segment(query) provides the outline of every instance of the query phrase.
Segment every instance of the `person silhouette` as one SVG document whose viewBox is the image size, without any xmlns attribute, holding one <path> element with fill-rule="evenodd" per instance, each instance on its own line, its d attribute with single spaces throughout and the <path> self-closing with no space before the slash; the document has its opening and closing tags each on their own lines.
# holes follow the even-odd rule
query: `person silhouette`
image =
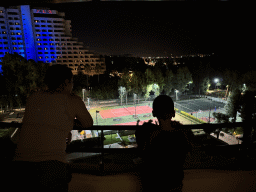
<svg viewBox="0 0 256 192">
<path fill-rule="evenodd" d="M 25 189 L 23 191 L 35 191 L 35 189 L 39 189 L 43 191 L 68 191 L 68 184 L 72 178 L 70 167 L 66 158 L 66 138 L 70 137 L 70 133 L 76 123 L 84 130 L 93 126 L 93 120 L 81 98 L 71 93 L 73 88 L 73 78 L 72 69 L 64 65 L 53 65 L 48 67 L 45 75 L 44 82 L 47 87 L 31 94 L 27 99 L 25 111 L 14 157 L 9 172 L 11 177 L 10 181 L 15 181 L 15 185 L 11 184 L 8 186 L 8 190 L 13 191 Z M 76 116 L 77 122 L 73 121 Z"/>
<path fill-rule="evenodd" d="M 183 165 L 185 161 L 187 153 L 192 149 L 192 143 L 194 136 L 190 129 L 187 130 L 183 128 L 182 124 L 171 119 L 175 116 L 174 104 L 172 98 L 166 95 L 161 95 L 156 97 L 153 103 L 153 108 L 152 115 L 159 120 L 154 125 L 152 120 L 143 124 L 135 133 L 138 147 L 138 152 L 142 161 L 140 168 L 140 175 L 143 191 L 150 191 L 154 190 L 161 191 L 181 191 L 183 186 L 183 180 L 184 176 Z"/>
</svg>

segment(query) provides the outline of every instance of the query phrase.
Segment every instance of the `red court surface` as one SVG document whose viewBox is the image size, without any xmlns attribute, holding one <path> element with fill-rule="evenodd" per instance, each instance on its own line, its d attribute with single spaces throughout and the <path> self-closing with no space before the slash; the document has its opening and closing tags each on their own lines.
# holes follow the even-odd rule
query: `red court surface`
<svg viewBox="0 0 256 192">
<path fill-rule="evenodd" d="M 100 114 L 103 119 L 108 118 L 118 117 L 123 116 L 134 115 L 135 113 L 135 107 L 130 107 L 126 108 L 114 109 L 104 110 L 100 111 Z M 136 116 L 137 114 L 152 113 L 152 108 L 148 106 L 137 106 L 136 109 Z"/>
</svg>

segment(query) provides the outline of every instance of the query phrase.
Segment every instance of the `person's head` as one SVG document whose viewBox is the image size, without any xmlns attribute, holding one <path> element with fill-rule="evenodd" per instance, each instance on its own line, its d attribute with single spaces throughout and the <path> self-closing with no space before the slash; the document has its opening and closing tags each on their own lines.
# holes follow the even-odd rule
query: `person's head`
<svg viewBox="0 0 256 192">
<path fill-rule="evenodd" d="M 57 64 L 55 65 L 49 66 L 46 72 L 44 80 L 45 85 L 47 85 L 49 91 L 55 91 L 59 92 L 66 91 L 71 92 L 73 88 L 73 76 L 72 69 L 66 66 L 66 65 Z"/>
<path fill-rule="evenodd" d="M 153 104 L 153 109 L 152 113 L 155 118 L 156 116 L 158 120 L 160 119 L 164 120 L 168 119 L 172 119 L 172 117 L 175 117 L 174 103 L 170 96 L 164 95 L 160 95 L 154 99 Z"/>
</svg>

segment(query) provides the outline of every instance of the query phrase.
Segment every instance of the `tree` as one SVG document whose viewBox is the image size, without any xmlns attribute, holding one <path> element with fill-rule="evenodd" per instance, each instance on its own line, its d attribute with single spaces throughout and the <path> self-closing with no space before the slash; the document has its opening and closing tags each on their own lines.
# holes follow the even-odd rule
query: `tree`
<svg viewBox="0 0 256 192">
<path fill-rule="evenodd" d="M 225 110 L 227 115 L 233 119 L 233 120 L 231 121 L 236 122 L 236 119 L 237 113 L 239 109 L 240 99 L 241 95 L 241 91 L 239 89 L 235 89 L 229 97 L 228 97 L 226 105 L 224 107 Z"/>
<path fill-rule="evenodd" d="M 154 74 L 152 69 L 151 68 L 147 68 L 145 72 L 146 84 L 149 85 L 155 83 L 156 83 L 155 75 Z"/>
<path fill-rule="evenodd" d="M 205 94 L 209 88 L 210 82 L 210 81 L 209 77 L 205 77 L 202 82 L 200 86 L 200 90 L 201 92 L 199 93 L 204 94 Z"/>
<path fill-rule="evenodd" d="M 171 69 L 167 69 L 165 73 L 164 80 L 164 90 L 165 90 L 167 95 L 169 95 L 169 94 L 171 91 L 173 87 L 174 89 L 173 85 L 173 81 L 174 75 Z"/>
<path fill-rule="evenodd" d="M 40 70 L 40 66 L 38 66 L 35 62 L 31 60 L 27 61 L 24 57 L 21 56 L 16 53 L 12 54 L 6 54 L 2 59 L 1 57 L 2 62 L 3 76 L 5 80 L 5 84 L 8 95 L 8 102 L 10 103 L 11 109 L 12 107 L 14 102 L 18 100 L 19 104 L 23 99 L 23 102 L 25 102 L 24 100 L 30 95 L 32 90 L 35 90 L 38 86 L 38 78 L 41 77 Z"/>
<path fill-rule="evenodd" d="M 241 113 L 240 117 L 242 118 L 243 122 L 246 122 L 246 126 L 242 128 L 244 132 L 243 136 L 245 140 L 243 142 L 245 145 L 250 140 L 249 138 L 252 132 L 252 125 L 253 125 L 251 121 L 256 119 L 256 101 L 255 94 L 256 96 L 256 91 L 245 91 L 245 93 L 241 96 L 240 103 L 240 107 L 239 112 Z"/>
<path fill-rule="evenodd" d="M 77 95 L 82 97 L 82 89 L 86 87 L 87 86 L 85 76 L 81 70 L 78 70 L 78 74 L 76 75 L 74 75 L 73 79 L 74 83 L 73 92 Z"/>
<path fill-rule="evenodd" d="M 242 81 L 240 84 L 240 87 L 243 87 L 243 83 L 246 87 L 246 90 L 253 91 L 255 91 L 256 89 L 256 71 L 249 71 L 243 75 L 243 78 L 239 78 L 243 80 Z"/>
<path fill-rule="evenodd" d="M 91 69 L 90 65 L 89 64 L 85 64 L 87 65 L 84 65 L 84 69 L 87 76 L 87 90 L 89 85 L 88 84 L 88 76 L 90 75 Z"/>
<path fill-rule="evenodd" d="M 101 70 L 101 68 L 99 64 L 96 64 L 95 71 L 98 75 L 98 85 L 99 83 L 99 75 L 101 74 L 99 74 Z"/>
<path fill-rule="evenodd" d="M 119 93 L 119 97 L 121 100 L 121 106 L 122 104 L 122 100 L 124 96 L 125 94 L 126 96 L 126 88 L 121 86 L 118 88 Z"/>
<path fill-rule="evenodd" d="M 226 69 L 223 76 L 223 84 L 228 86 L 227 88 L 227 92 L 226 96 L 228 97 L 231 93 L 234 90 L 232 89 L 237 89 L 241 90 L 243 82 L 243 79 L 241 78 L 242 74 L 240 74 L 240 72 L 236 70 L 230 69 Z"/>
<path fill-rule="evenodd" d="M 180 91 L 178 92 L 184 92 L 187 85 L 191 80 L 192 82 L 192 76 L 189 70 L 188 71 L 188 67 L 184 66 L 186 67 L 182 67 L 178 68 L 176 74 L 174 75 L 173 82 L 173 87 L 178 90 Z"/>
<path fill-rule="evenodd" d="M 154 67 L 154 71 L 155 83 L 158 84 L 159 88 L 159 92 L 162 92 L 163 89 L 165 84 L 165 79 L 163 73 L 161 69 L 163 66 L 159 64 L 159 65 Z"/>
</svg>

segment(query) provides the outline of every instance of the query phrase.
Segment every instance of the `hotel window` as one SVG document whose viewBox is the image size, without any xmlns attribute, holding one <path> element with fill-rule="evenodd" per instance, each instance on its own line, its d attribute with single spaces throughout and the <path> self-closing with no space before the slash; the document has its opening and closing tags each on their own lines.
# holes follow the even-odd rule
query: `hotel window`
<svg viewBox="0 0 256 192">
<path fill-rule="evenodd" d="M 38 20 L 36 20 L 33 22 L 38 23 Z"/>
<path fill-rule="evenodd" d="M 36 36 L 40 36 L 40 34 L 36 34 Z"/>
<path fill-rule="evenodd" d="M 36 44 L 40 46 L 42 44 L 40 43 Z"/>
<path fill-rule="evenodd" d="M 19 23 L 17 22 L 15 22 L 15 25 L 19 25 Z"/>
<path fill-rule="evenodd" d="M 39 58 L 40 59 L 42 59 L 41 55 Z"/>
</svg>

